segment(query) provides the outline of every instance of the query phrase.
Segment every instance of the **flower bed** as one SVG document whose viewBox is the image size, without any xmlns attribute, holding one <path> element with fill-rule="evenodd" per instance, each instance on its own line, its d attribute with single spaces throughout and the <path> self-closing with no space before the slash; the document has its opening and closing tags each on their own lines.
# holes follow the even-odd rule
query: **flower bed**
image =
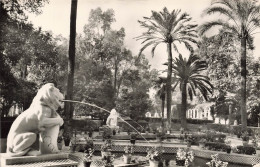
<svg viewBox="0 0 260 167">
<path fill-rule="evenodd" d="M 224 143 L 226 138 L 226 135 L 221 133 L 211 132 L 213 131 L 207 131 L 209 132 L 198 134 L 193 134 L 192 133 L 191 140 L 192 145 L 198 145 L 201 140 L 202 139 L 206 139 L 207 142 L 215 142 Z"/>
<path fill-rule="evenodd" d="M 237 146 L 237 152 L 235 153 L 242 154 L 251 155 L 256 154 L 256 151 L 254 147 L 250 146 Z"/>
<path fill-rule="evenodd" d="M 225 144 L 226 143 L 212 142 L 206 142 L 205 145 L 205 147 L 207 150 L 218 151 L 226 152 L 228 148 L 229 148 L 231 147 Z"/>
</svg>

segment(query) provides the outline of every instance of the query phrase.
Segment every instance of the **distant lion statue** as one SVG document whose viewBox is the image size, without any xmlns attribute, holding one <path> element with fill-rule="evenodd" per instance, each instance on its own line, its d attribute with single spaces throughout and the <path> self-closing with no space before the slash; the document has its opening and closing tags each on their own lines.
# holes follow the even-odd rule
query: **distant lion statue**
<svg viewBox="0 0 260 167">
<path fill-rule="evenodd" d="M 59 107 L 63 108 L 65 104 L 61 101 L 65 98 L 56 87 L 51 83 L 47 83 L 39 89 L 37 94 L 34 98 L 29 108 L 18 116 L 12 125 L 7 138 L 7 154 L 11 156 L 36 155 L 44 154 L 49 153 L 54 153 L 58 152 L 57 143 L 57 139 L 60 126 L 64 123 L 63 120 L 57 112 L 56 112 Z M 35 142 L 39 142 L 39 150 L 34 150 L 33 146 Z M 37 134 L 39 134 L 39 141 L 37 141 Z"/>
</svg>

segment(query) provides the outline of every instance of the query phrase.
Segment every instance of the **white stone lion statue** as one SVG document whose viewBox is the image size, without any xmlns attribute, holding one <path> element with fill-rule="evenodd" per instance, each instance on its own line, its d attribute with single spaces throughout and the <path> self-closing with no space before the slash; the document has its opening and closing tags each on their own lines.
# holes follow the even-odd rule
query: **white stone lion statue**
<svg viewBox="0 0 260 167">
<path fill-rule="evenodd" d="M 34 98 L 29 108 L 18 116 L 12 125 L 7 138 L 7 154 L 11 156 L 36 155 L 44 154 L 49 153 L 54 153 L 58 152 L 57 143 L 57 139 L 60 126 L 64 123 L 63 120 L 57 112 L 56 112 L 59 107 L 63 108 L 65 104 L 61 101 L 65 98 L 56 87 L 51 83 L 47 83 L 40 88 L 37 94 Z M 35 142 L 39 142 L 39 150 L 34 150 L 33 146 Z M 37 141 L 37 134 L 39 134 L 39 138 Z"/>
</svg>

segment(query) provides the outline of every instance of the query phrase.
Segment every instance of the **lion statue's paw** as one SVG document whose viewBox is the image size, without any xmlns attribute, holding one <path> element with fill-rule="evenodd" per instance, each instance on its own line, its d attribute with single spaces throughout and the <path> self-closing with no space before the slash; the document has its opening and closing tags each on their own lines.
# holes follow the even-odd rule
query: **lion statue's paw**
<svg viewBox="0 0 260 167">
<path fill-rule="evenodd" d="M 41 152 L 36 150 L 32 150 L 28 152 L 27 155 L 30 156 L 37 156 L 41 155 Z"/>
</svg>

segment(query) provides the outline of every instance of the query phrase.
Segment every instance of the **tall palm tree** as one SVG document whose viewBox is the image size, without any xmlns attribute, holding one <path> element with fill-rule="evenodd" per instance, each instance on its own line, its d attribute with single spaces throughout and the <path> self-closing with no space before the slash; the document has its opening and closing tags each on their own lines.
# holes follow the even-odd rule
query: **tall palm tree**
<svg viewBox="0 0 260 167">
<path fill-rule="evenodd" d="M 171 89 L 172 67 L 172 46 L 178 53 L 178 48 L 175 43 L 178 42 L 183 43 L 190 52 L 193 53 L 192 43 L 197 43 L 196 41 L 197 37 L 195 27 L 196 29 L 197 25 L 191 23 L 191 17 L 186 13 L 181 13 L 181 10 L 174 10 L 170 13 L 166 7 L 160 12 L 152 11 L 152 17 L 144 17 L 144 21 L 138 21 L 142 27 L 148 29 L 141 36 L 137 37 L 137 40 L 142 40 L 142 44 L 144 44 L 140 50 L 139 55 L 149 46 L 153 46 L 151 52 L 154 57 L 154 52 L 157 46 L 163 43 L 167 45 L 168 59 L 168 64 L 167 81 L 166 86 L 167 96 L 167 113 L 168 125 L 171 125 L 171 97 L 172 99 L 171 93 Z"/>
<path fill-rule="evenodd" d="M 187 105 L 187 96 L 188 94 L 191 100 L 193 99 L 193 95 L 196 95 L 196 90 L 198 90 L 203 96 L 205 100 L 208 100 L 208 96 L 207 98 L 208 93 L 212 93 L 213 87 L 211 83 L 209 82 L 209 78 L 206 76 L 201 74 L 201 72 L 207 68 L 207 65 L 205 61 L 201 61 L 198 56 L 191 55 L 187 60 L 180 55 L 179 56 L 179 57 L 174 59 L 173 62 L 173 72 L 175 76 L 175 81 L 174 88 L 178 85 L 179 85 L 182 96 L 181 105 L 181 111 L 180 115 L 181 121 L 181 125 L 185 130 L 187 127 L 186 115 Z"/>
<path fill-rule="evenodd" d="M 74 75 L 75 57 L 75 49 L 76 31 L 76 25 L 77 7 L 77 0 L 71 0 L 71 7 L 70 26 L 70 33 L 69 48 L 69 52 L 68 71 L 68 75 L 67 88 L 67 92 L 66 99 L 72 100 L 73 96 Z M 67 120 L 71 118 L 72 118 L 73 112 L 73 108 L 71 104 L 70 103 L 66 103 L 65 106 L 65 112 L 66 118 Z"/>
<path fill-rule="evenodd" d="M 209 15 L 216 13 L 221 14 L 225 17 L 214 21 L 205 22 L 200 28 L 200 34 L 203 34 L 212 28 L 217 26 L 221 26 L 227 29 L 231 32 L 237 36 L 240 41 L 241 53 L 241 100 L 240 104 L 242 128 L 243 126 L 244 130 L 247 126 L 246 100 L 246 70 L 246 64 L 247 46 L 253 49 L 253 36 L 256 32 L 254 31 L 259 28 L 260 22 L 260 9 L 259 5 L 256 5 L 256 0 L 217 0 L 212 2 L 212 5 L 207 9 L 204 12 Z"/>
<path fill-rule="evenodd" d="M 158 77 L 160 78 L 156 81 L 155 88 L 159 90 L 157 91 L 156 95 L 161 99 L 161 108 L 162 116 L 161 123 L 163 130 L 164 128 L 164 120 L 163 122 L 164 116 L 165 101 L 166 95 L 166 83 L 167 79 L 163 77 Z"/>
</svg>

